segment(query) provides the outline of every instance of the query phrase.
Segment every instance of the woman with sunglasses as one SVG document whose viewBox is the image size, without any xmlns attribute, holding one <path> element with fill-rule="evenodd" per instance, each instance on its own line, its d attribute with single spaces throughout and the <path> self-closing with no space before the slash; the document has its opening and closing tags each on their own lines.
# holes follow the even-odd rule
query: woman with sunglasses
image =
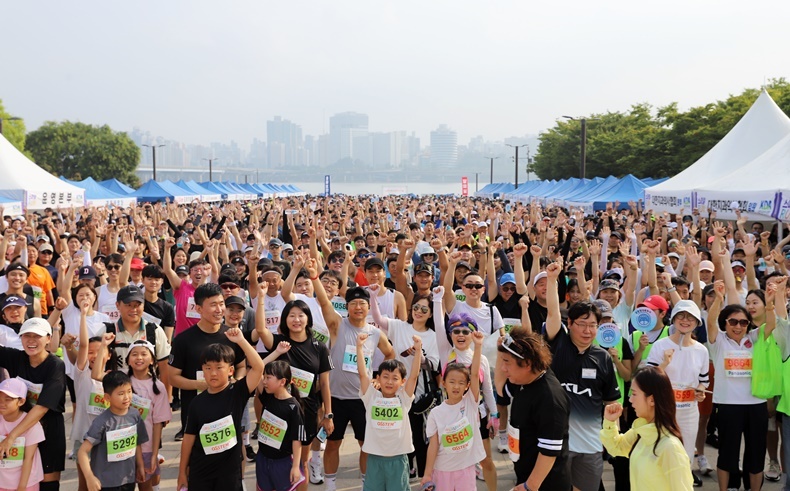
<svg viewBox="0 0 790 491">
<path fill-rule="evenodd" d="M 442 308 L 445 289 L 442 285 L 433 289 L 433 316 L 434 324 L 437 334 L 436 339 L 441 363 L 444 368 L 450 362 L 460 363 L 467 367 L 471 366 L 474 352 L 471 332 L 480 330 L 476 321 L 469 313 L 452 314 L 449 319 L 449 323 L 445 330 L 444 313 Z M 493 389 L 490 365 L 487 357 L 482 355 L 479 374 L 472 374 L 479 376 L 482 386 L 482 403 L 480 407 L 480 431 L 483 438 L 483 444 L 486 451 L 486 458 L 480 463 L 487 487 L 490 491 L 497 490 L 497 479 L 496 470 L 491 455 L 491 446 L 490 439 L 498 434 L 499 420 Z"/>
<path fill-rule="evenodd" d="M 103 313 L 109 316 L 112 322 L 116 321 L 121 317 L 116 306 L 117 293 L 123 287 L 128 285 L 132 259 L 136 244 L 133 240 L 129 240 L 124 243 L 127 252 L 125 257 L 120 254 L 115 253 L 108 256 L 105 268 L 108 280 L 107 284 L 102 285 L 98 291 L 98 310 Z"/>
<path fill-rule="evenodd" d="M 413 336 L 419 336 L 422 340 L 422 347 L 425 367 L 432 372 L 432 377 L 438 375 L 439 357 L 436 333 L 433 329 L 433 315 L 434 307 L 431 295 L 414 295 L 407 321 L 403 321 L 382 315 L 378 302 L 371 302 L 371 311 L 374 322 L 386 333 L 392 344 L 398 360 L 404 363 L 406 367 L 410 367 L 415 353 L 414 348 Z M 415 451 L 408 457 L 411 463 L 412 457 L 416 457 L 417 469 L 410 471 L 411 477 L 424 476 L 427 452 L 427 447 L 424 430 L 424 418 L 422 414 L 416 414 L 410 410 L 409 415 L 412 431 L 412 438 Z M 415 401 L 426 392 L 425 382 L 420 376 L 415 391 Z M 375 295 L 381 285 L 372 285 L 367 288 Z"/>
<path fill-rule="evenodd" d="M 738 304 L 728 305 L 722 309 L 725 300 L 726 282 L 719 280 L 714 283 L 715 299 L 709 310 L 708 337 L 708 346 L 715 369 L 715 388 L 712 401 L 718 406 L 717 419 L 719 435 L 719 454 L 717 462 L 717 474 L 721 489 L 726 491 L 730 473 L 739 471 L 739 456 L 742 437 L 745 444 L 743 472 L 748 473 L 752 491 L 761 490 L 766 449 L 766 435 L 768 427 L 768 410 L 766 400 L 753 396 L 751 389 L 751 371 L 754 346 L 761 331 L 765 340 L 775 330 L 777 314 L 784 319 L 787 314 L 783 306 L 774 304 L 778 285 L 772 282 L 767 287 L 765 295 L 765 323 L 755 330 L 752 316 L 747 309 Z M 786 277 L 779 277 L 782 281 L 786 281 Z"/>
</svg>

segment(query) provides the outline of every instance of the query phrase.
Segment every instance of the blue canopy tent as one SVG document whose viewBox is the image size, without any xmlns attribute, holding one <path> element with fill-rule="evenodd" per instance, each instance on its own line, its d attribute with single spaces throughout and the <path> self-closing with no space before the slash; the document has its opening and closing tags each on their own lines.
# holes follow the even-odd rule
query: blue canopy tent
<svg viewBox="0 0 790 491">
<path fill-rule="evenodd" d="M 606 190 L 617 184 L 621 180 L 613 176 L 610 176 L 596 184 L 590 185 L 589 187 L 582 189 L 575 193 L 564 198 L 565 206 L 581 206 L 586 203 L 590 202 L 587 198 L 587 196 L 591 196 Z"/>
<path fill-rule="evenodd" d="M 505 194 L 503 198 L 509 199 L 513 199 L 521 201 L 528 201 L 528 194 L 531 190 L 536 188 L 541 185 L 548 181 L 538 180 L 533 181 L 529 181 L 522 184 L 517 188 Z"/>
<path fill-rule="evenodd" d="M 198 183 L 203 187 L 209 190 L 216 192 L 220 194 L 224 200 L 234 201 L 242 199 L 235 190 L 231 190 L 226 187 L 219 182 L 211 182 L 210 181 Z"/>
<path fill-rule="evenodd" d="M 214 202 L 222 200 L 221 194 L 209 190 L 192 180 L 190 181 L 184 181 L 183 179 L 178 181 L 174 184 L 189 192 L 199 196 L 199 199 L 204 202 Z"/>
<path fill-rule="evenodd" d="M 239 185 L 242 189 L 246 190 L 251 193 L 252 193 L 257 197 L 261 197 L 264 193 L 260 190 L 256 188 L 253 184 L 247 183 L 243 183 L 245 184 L 239 184 Z"/>
<path fill-rule="evenodd" d="M 242 188 L 236 183 L 228 181 L 224 181 L 219 183 L 237 195 L 236 199 L 243 200 L 252 199 L 256 196 L 252 196 L 250 192 Z"/>
<path fill-rule="evenodd" d="M 135 197 L 142 202 L 159 202 L 168 199 L 172 202 L 180 204 L 189 202 L 192 196 L 184 190 L 168 182 L 160 182 L 149 180 L 130 195 Z"/>
<path fill-rule="evenodd" d="M 59 178 L 67 183 L 77 186 L 85 190 L 85 202 L 86 206 L 92 206 L 97 207 L 110 205 L 124 207 L 129 207 L 136 203 L 136 198 L 128 196 L 126 193 L 122 194 L 116 193 L 101 185 L 91 177 L 89 177 L 81 181 L 71 181 L 62 176 Z"/>
<path fill-rule="evenodd" d="M 618 209 L 629 209 L 628 201 L 637 201 L 642 198 L 644 194 L 644 190 L 647 186 L 642 181 L 629 174 L 606 188 L 602 186 L 576 198 L 573 204 L 584 207 L 586 211 L 601 210 L 606 208 L 607 203 L 611 203 L 620 202 Z"/>
<path fill-rule="evenodd" d="M 102 186 L 116 193 L 123 195 L 128 195 L 135 192 L 135 190 L 129 186 L 121 182 L 114 178 L 98 182 Z"/>
<path fill-rule="evenodd" d="M 273 196 L 274 192 L 275 192 L 273 188 L 269 187 L 269 185 L 265 183 L 257 183 L 253 185 L 253 186 L 259 190 L 262 194 L 263 197 L 268 197 Z"/>
</svg>

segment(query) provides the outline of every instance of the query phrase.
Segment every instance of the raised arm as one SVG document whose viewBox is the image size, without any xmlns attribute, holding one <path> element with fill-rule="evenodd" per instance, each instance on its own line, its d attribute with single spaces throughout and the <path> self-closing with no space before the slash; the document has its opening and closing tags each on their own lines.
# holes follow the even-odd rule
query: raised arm
<svg viewBox="0 0 790 491">
<path fill-rule="evenodd" d="M 368 337 L 368 333 L 360 333 L 357 338 L 356 349 L 356 356 L 357 366 L 360 382 L 360 393 L 364 396 L 371 385 L 370 381 L 370 377 L 365 363 L 364 344 Z"/>
<path fill-rule="evenodd" d="M 388 334 L 389 318 L 381 314 L 380 308 L 376 299 L 380 285 L 376 284 L 368 286 L 368 289 L 371 293 L 370 311 L 372 315 L 375 324 L 381 328 L 381 330 Z"/>
<path fill-rule="evenodd" d="M 294 261 L 289 273 L 281 288 L 281 295 L 286 302 L 294 300 L 293 290 L 296 279 L 298 275 L 301 271 L 305 263 L 305 259 L 301 252 L 294 250 Z"/>
<path fill-rule="evenodd" d="M 416 335 L 412 337 L 414 344 L 414 354 L 411 367 L 409 373 L 405 386 L 405 391 L 408 396 L 413 396 L 416 388 L 420 372 L 422 360 L 422 341 L 420 337 Z"/>
<path fill-rule="evenodd" d="M 708 311 L 707 326 L 708 342 L 712 344 L 715 342 L 719 333 L 718 320 L 720 312 L 724 305 L 726 288 L 725 284 L 723 280 L 715 280 L 714 285 L 715 298 Z"/>
<path fill-rule="evenodd" d="M 448 267 L 445 273 L 443 285 L 446 293 L 443 298 L 443 307 L 446 312 L 452 312 L 456 304 L 456 299 L 453 288 L 456 267 L 461 258 L 461 252 L 455 251 L 448 256 Z"/>
<path fill-rule="evenodd" d="M 546 333 L 549 340 L 553 340 L 560 331 L 562 323 L 560 309 L 560 303 L 558 295 L 558 287 L 557 280 L 562 267 L 562 262 L 560 258 L 559 260 L 548 265 L 546 269 L 547 277 L 547 296 L 546 300 L 547 304 Z"/>
<path fill-rule="evenodd" d="M 167 237 L 165 241 L 165 245 L 163 259 L 163 271 L 173 289 L 179 289 L 181 286 L 181 280 L 172 268 L 172 256 L 171 252 L 172 248 L 175 244 L 175 239 L 171 237 Z"/>
<path fill-rule="evenodd" d="M 471 333 L 475 347 L 470 372 L 471 372 L 470 391 L 475 401 L 479 400 L 480 390 L 480 380 L 479 376 L 483 349 L 483 343 L 485 336 L 481 331 L 475 331 Z"/>
<path fill-rule="evenodd" d="M 248 368 L 246 372 L 245 378 L 249 393 L 253 393 L 261 380 L 262 380 L 264 368 L 264 362 L 260 357 L 253 346 L 248 343 L 242 332 L 239 328 L 232 328 L 225 331 L 225 336 L 240 347 L 244 353 L 247 360 Z"/>
<path fill-rule="evenodd" d="M 528 247 L 524 244 L 520 243 L 513 246 L 514 260 L 514 271 L 516 291 L 519 295 L 523 295 L 527 296 L 528 290 L 526 282 L 526 277 L 524 269 L 523 260 L 524 256 L 528 250 Z"/>
</svg>

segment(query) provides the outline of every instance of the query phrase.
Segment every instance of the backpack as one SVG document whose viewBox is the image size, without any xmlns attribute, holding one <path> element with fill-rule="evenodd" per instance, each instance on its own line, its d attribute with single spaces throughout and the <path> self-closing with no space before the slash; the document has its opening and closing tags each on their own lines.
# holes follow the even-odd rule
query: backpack
<svg viewBox="0 0 790 491">
<path fill-rule="evenodd" d="M 121 366 L 121 361 L 115 352 L 115 348 L 129 348 L 131 343 L 120 343 L 115 340 L 108 346 L 111 354 L 110 366 L 118 368 Z M 153 345 L 156 346 L 156 329 L 161 328 L 156 324 L 151 322 L 145 323 L 146 340 Z M 115 323 L 110 323 L 106 322 L 104 323 L 107 333 L 117 334 L 117 327 Z M 114 357 L 115 361 L 112 360 Z"/>
<path fill-rule="evenodd" d="M 421 365 L 420 375 L 423 379 L 425 392 L 416 399 L 412 405 L 412 410 L 415 414 L 424 415 L 433 408 L 442 403 L 442 392 L 435 379 L 435 373 L 432 364 L 430 360 L 424 359 Z"/>
</svg>

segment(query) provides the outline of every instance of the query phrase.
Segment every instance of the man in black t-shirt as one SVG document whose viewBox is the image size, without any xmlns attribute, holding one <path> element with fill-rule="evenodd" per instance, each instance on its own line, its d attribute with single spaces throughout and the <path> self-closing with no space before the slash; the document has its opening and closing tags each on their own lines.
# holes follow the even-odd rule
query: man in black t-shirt
<svg viewBox="0 0 790 491">
<path fill-rule="evenodd" d="M 172 335 L 175 325 L 175 313 L 173 305 L 159 297 L 159 293 L 165 280 L 165 276 L 162 270 L 158 265 L 152 264 L 145 267 L 142 271 L 142 279 L 145 298 L 143 319 L 147 322 L 152 322 L 160 326 L 165 332 L 169 342 L 172 342 Z"/>
<path fill-rule="evenodd" d="M 207 390 L 200 363 L 200 357 L 207 346 L 214 343 L 225 344 L 233 348 L 236 356 L 234 377 L 239 378 L 245 374 L 246 360 L 244 353 L 236 344 L 229 341 L 224 333 L 228 328 L 222 322 L 225 310 L 225 303 L 219 284 L 209 283 L 197 287 L 194 295 L 196 310 L 202 317 L 197 324 L 187 329 L 174 339 L 169 362 L 169 375 L 171 384 L 181 390 L 181 419 L 182 427 L 175 437 L 176 441 L 182 441 L 190 404 L 199 391 Z"/>
<path fill-rule="evenodd" d="M 568 465 L 573 487 L 582 491 L 597 491 L 603 471 L 602 446 L 599 435 L 602 424 L 602 411 L 604 406 L 618 400 L 620 393 L 615 376 L 615 366 L 609 353 L 604 349 L 593 344 L 601 317 L 601 311 L 589 301 L 576 302 L 568 311 L 569 325 L 567 329 L 561 323 L 557 278 L 562 266 L 556 261 L 547 267 L 547 319 L 545 325 L 545 335 L 553 356 L 551 367 L 568 394 L 571 408 L 569 422 L 569 452 Z"/>
</svg>

